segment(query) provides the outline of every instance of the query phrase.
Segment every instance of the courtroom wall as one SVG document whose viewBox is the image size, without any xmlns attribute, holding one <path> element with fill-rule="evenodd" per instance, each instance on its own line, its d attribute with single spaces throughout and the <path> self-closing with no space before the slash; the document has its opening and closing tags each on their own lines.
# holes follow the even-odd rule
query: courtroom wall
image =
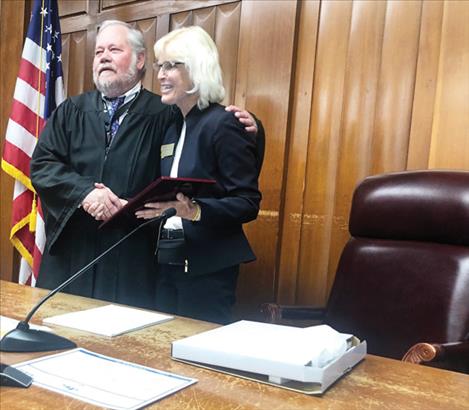
<svg viewBox="0 0 469 410">
<path fill-rule="evenodd" d="M 357 183 L 368 175 L 410 169 L 444 168 L 469 170 L 469 24 L 469 2 L 441 1 L 302 1 L 296 45 L 296 56 L 288 144 L 281 225 L 280 256 L 276 279 L 278 300 L 284 303 L 311 303 L 321 306 L 326 302 L 334 276 L 340 252 L 348 238 L 348 218 L 353 190 Z"/>
<path fill-rule="evenodd" d="M 97 27 L 103 20 L 118 18 L 142 28 L 150 54 L 144 86 L 158 93 L 155 73 L 150 69 L 153 59 L 151 47 L 155 41 L 172 29 L 193 24 L 200 25 L 212 35 L 219 48 L 227 92 L 225 103 L 235 103 L 252 111 L 263 121 L 267 137 L 266 154 L 260 183 L 263 194 L 262 208 L 258 219 L 245 228 L 258 258 L 256 262 L 243 266 L 239 282 L 237 314 L 244 317 L 255 317 L 260 302 L 277 300 L 283 303 L 325 305 L 340 252 L 348 237 L 347 223 L 352 193 L 356 184 L 367 175 L 409 169 L 442 168 L 469 169 L 469 19 L 469 2 L 439 1 L 304 1 L 286 0 L 202 1 L 69 0 L 60 2 L 65 80 L 68 96 L 92 89 L 91 63 Z M 1 250 L 9 249 L 5 225 L 12 182 L 2 174 Z M 22 32 L 3 32 L 4 11 L 2 6 L 2 47 L 12 35 L 17 43 Z M 13 92 L 15 50 L 6 53 L 13 62 L 6 87 Z M 13 270 L 11 260 L 4 263 L 2 254 L 1 276 L 11 278 Z M 2 109 L 2 132 L 8 109 Z"/>
</svg>

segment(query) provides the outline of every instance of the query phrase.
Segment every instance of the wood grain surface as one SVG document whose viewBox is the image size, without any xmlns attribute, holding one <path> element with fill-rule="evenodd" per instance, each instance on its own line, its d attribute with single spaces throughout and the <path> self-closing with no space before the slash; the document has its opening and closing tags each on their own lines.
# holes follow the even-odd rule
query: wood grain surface
<svg viewBox="0 0 469 410">
<path fill-rule="evenodd" d="M 216 327 L 214 324 L 179 317 L 172 321 L 113 338 L 108 338 L 74 330 L 52 326 L 57 333 L 73 340 L 81 347 L 106 355 L 198 379 L 195 385 L 153 404 L 150 408 L 172 409 L 225 410 L 248 410 L 255 409 L 276 410 L 315 409 L 388 409 L 413 410 L 432 409 L 450 410 L 467 409 L 469 404 L 469 375 L 425 367 L 370 355 L 348 374 L 339 380 L 321 397 L 310 396 L 173 361 L 170 356 L 171 342 Z M 28 389 L 0 387 L 0 404 L 2 409 L 14 410 L 27 409 L 95 409 L 91 405 L 33 386 Z M 0 314 L 17 319 L 22 319 L 36 302 L 45 294 L 43 290 L 0 281 Z M 42 319 L 49 316 L 100 306 L 105 302 L 64 294 L 57 294 L 38 310 L 32 322 L 40 325 Z M 1 361 L 10 364 L 47 354 L 43 353 L 27 354 L 1 353 Z"/>
</svg>

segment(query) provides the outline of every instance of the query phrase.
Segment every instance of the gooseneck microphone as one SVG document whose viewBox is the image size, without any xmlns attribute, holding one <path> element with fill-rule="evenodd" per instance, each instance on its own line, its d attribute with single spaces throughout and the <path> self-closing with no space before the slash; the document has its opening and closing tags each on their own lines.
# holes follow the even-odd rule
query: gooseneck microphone
<svg viewBox="0 0 469 410">
<path fill-rule="evenodd" d="M 34 306 L 24 320 L 19 322 L 16 328 L 7 333 L 0 341 L 0 351 L 7 352 L 29 352 L 59 350 L 76 347 L 75 343 L 65 338 L 50 332 L 39 330 L 31 329 L 29 325 L 29 321 L 38 309 L 48 300 L 58 292 L 77 279 L 99 261 L 112 250 L 143 227 L 153 224 L 157 222 L 161 224 L 167 219 L 177 214 L 176 208 L 168 208 L 157 217 L 144 222 L 123 237 L 74 274 L 68 279 L 50 292 Z"/>
</svg>

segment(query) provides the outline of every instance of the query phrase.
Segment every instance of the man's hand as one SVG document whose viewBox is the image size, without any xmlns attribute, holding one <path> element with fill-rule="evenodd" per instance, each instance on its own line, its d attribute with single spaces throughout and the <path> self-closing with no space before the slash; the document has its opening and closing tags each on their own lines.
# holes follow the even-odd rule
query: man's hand
<svg viewBox="0 0 469 410">
<path fill-rule="evenodd" d="M 225 108 L 226 111 L 233 112 L 234 114 L 243 125 L 245 125 L 245 129 L 247 132 L 251 132 L 257 134 L 258 130 L 257 124 L 255 120 L 251 114 L 245 110 L 243 110 L 240 108 L 234 105 L 230 105 Z"/>
<path fill-rule="evenodd" d="M 105 220 L 109 218 L 125 204 L 125 200 L 122 200 L 114 194 L 111 190 L 101 183 L 95 183 L 95 189 L 86 196 L 82 202 L 83 209 L 97 220 Z"/>
<path fill-rule="evenodd" d="M 176 197 L 176 201 L 157 202 L 145 204 L 145 209 L 140 210 L 135 213 L 137 218 L 148 219 L 154 218 L 159 216 L 165 210 L 169 208 L 175 208 L 177 212 L 176 216 L 193 221 L 198 213 L 198 205 L 193 203 L 191 199 L 179 192 Z"/>
</svg>

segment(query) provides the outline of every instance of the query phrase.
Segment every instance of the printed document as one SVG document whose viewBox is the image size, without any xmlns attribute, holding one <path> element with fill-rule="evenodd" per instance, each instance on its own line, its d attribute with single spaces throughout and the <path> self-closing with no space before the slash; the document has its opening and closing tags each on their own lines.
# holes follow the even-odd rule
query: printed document
<svg viewBox="0 0 469 410">
<path fill-rule="evenodd" d="M 65 352 L 28 361 L 14 366 L 33 378 L 33 384 L 100 407 L 121 410 L 128 410 L 139 409 L 193 384 L 198 380 L 162 371 L 98 354 L 82 348 L 78 348 Z"/>
<path fill-rule="evenodd" d="M 110 337 L 136 330 L 173 319 L 173 316 L 158 313 L 129 307 L 113 305 L 108 305 L 81 311 L 68 313 L 43 319 L 43 323 L 58 325 L 85 331 Z"/>
</svg>

